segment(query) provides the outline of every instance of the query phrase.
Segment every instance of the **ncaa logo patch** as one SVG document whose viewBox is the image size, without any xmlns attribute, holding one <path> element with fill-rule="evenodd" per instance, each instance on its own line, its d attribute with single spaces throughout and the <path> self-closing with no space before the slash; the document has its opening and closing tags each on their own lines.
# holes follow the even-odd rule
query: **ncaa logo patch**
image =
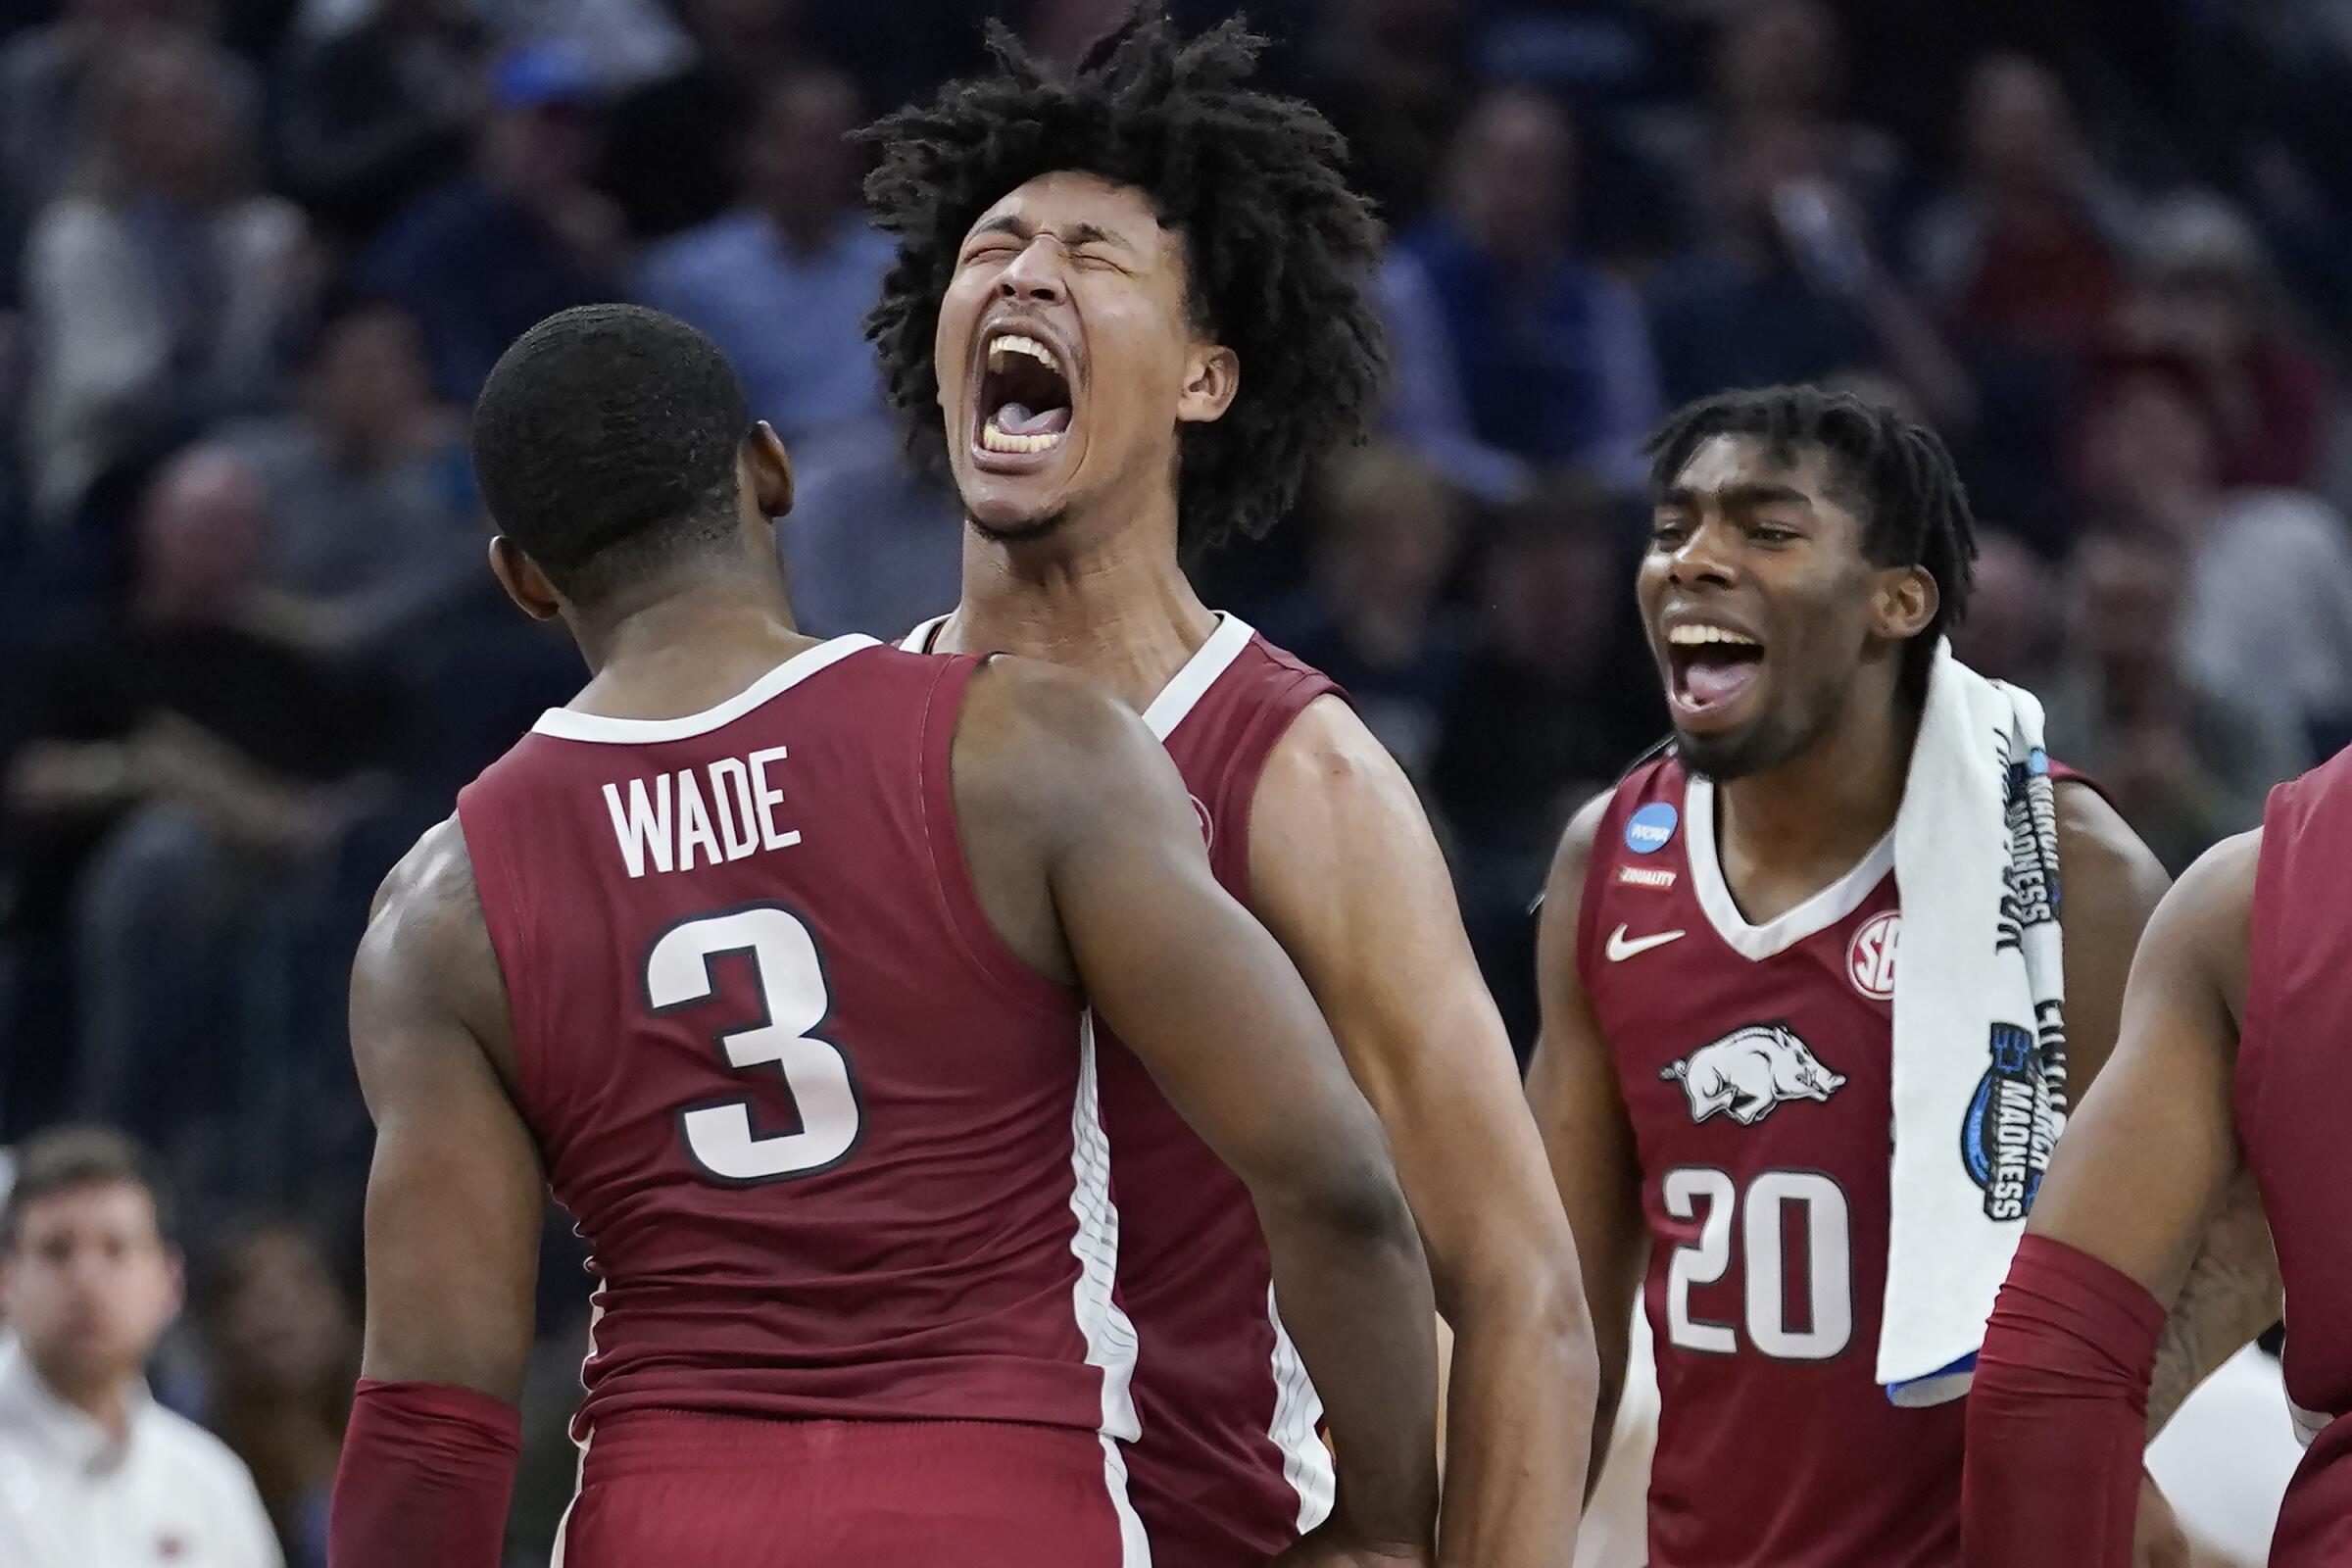
<svg viewBox="0 0 2352 1568">
<path fill-rule="evenodd" d="M 1635 854 L 1649 855 L 1663 849 L 1671 840 L 1679 822 L 1679 812 L 1673 805 L 1663 802 L 1654 802 L 1641 808 L 1629 817 L 1624 834 L 1625 846 Z"/>
<path fill-rule="evenodd" d="M 2035 1199 L 2056 1134 L 2037 1042 L 2026 1029 L 1995 1022 L 1990 1028 L 1990 1061 L 1964 1115 L 1960 1140 L 1962 1162 L 1969 1179 L 1984 1192 L 1983 1209 L 1987 1219 L 2004 1222 L 2025 1217 Z"/>
<path fill-rule="evenodd" d="M 1900 910 L 1888 910 L 1870 918 L 1854 934 L 1847 953 L 1848 977 L 1863 996 L 1876 1001 L 1891 1001 L 1894 989 L 1894 962 L 1900 928 Z"/>
</svg>

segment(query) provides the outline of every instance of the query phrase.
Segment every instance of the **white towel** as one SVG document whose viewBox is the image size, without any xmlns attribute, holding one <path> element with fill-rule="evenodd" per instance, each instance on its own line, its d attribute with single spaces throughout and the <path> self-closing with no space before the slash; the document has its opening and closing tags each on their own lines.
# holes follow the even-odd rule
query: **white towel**
<svg viewBox="0 0 2352 1568">
<path fill-rule="evenodd" d="M 2066 1054 L 2055 809 L 2039 701 L 2022 689 L 1978 675 L 1954 659 L 1947 642 L 1938 647 L 1895 829 L 1894 858 L 1902 919 L 1893 996 L 1891 1221 L 1877 1377 L 1897 1405 L 1934 1405 L 1966 1393 L 1985 1326 L 2066 1112 Z"/>
</svg>

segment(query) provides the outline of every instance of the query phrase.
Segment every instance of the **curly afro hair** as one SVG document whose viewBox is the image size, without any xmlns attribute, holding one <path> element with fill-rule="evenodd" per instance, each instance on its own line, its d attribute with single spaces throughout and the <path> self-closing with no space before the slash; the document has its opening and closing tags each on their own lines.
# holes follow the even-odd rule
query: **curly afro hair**
<svg viewBox="0 0 2352 1568">
<path fill-rule="evenodd" d="M 1220 420 L 1185 426 L 1181 436 L 1180 533 L 1187 548 L 1262 535 L 1293 505 L 1311 464 L 1330 448 L 1365 439 L 1387 365 L 1379 318 L 1368 291 L 1384 238 L 1371 205 L 1346 182 L 1344 140 L 1313 108 L 1248 86 L 1263 42 L 1235 18 L 1188 41 L 1146 0 L 1065 78 L 1049 74 L 1000 23 L 987 30 L 996 73 L 947 85 L 933 104 L 904 107 L 859 133 L 880 158 L 864 188 L 878 226 L 898 238 L 898 257 L 864 324 L 915 453 L 945 458 L 933 350 L 937 318 L 967 230 L 991 205 L 1033 178 L 1059 171 L 1085 172 L 1144 191 L 1185 243 L 1191 324 L 1235 351 L 1243 368 L 1238 395 Z"/>
</svg>

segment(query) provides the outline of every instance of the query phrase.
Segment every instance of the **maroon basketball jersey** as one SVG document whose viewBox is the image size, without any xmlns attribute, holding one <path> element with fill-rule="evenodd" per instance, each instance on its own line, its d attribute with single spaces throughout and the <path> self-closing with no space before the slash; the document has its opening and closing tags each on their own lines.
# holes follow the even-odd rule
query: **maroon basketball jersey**
<svg viewBox="0 0 2352 1568">
<path fill-rule="evenodd" d="M 2282 1360 L 2287 1393 L 2315 1438 L 2288 1490 L 2276 1529 L 2271 1561 L 2281 1568 L 2314 1568 L 2352 1561 L 2352 1143 L 2344 1138 L 2352 1113 L 2352 749 L 2272 792 L 2266 809 L 2252 913 L 2246 992 L 2234 1090 L 2236 1125 L 2269 1217 L 2284 1284 L 2287 1338 Z"/>
<path fill-rule="evenodd" d="M 1133 1390 L 1143 1434 L 1128 1453 L 1131 1495 L 1150 1539 L 1154 1568 L 1252 1568 L 1329 1515 L 1336 1489 L 1330 1458 L 1317 1434 L 1322 1405 L 1275 1311 L 1270 1257 L 1247 1190 L 1179 1116 L 1134 1055 L 1102 1031 L 1101 1099 L 1118 1212 L 1118 1293 L 1140 1344 Z M 1251 805 L 1269 754 L 1300 710 L 1338 685 L 1228 614 L 1142 715 L 1168 750 L 1191 793 L 1220 884 L 1245 906 L 1250 901 L 1249 840 Z M 908 646 L 928 647 L 939 620 L 911 633 Z"/>
<path fill-rule="evenodd" d="M 1611 1050 L 1638 1149 L 1651 1255 L 1642 1294 L 1654 1340 L 1661 1408 L 1648 1498 L 1649 1561 L 1655 1568 L 1804 1563 L 1809 1568 L 1921 1568 L 1957 1561 L 1964 1402 L 1898 1409 L 1875 1378 L 1888 1239 L 1893 966 L 1900 921 L 1890 832 L 1845 876 L 1766 925 L 1749 924 L 1731 898 L 1716 851 L 1713 788 L 1668 759 L 1642 765 L 1617 788 L 1594 840 L 1579 917 L 1578 967 Z"/>
<path fill-rule="evenodd" d="M 1115 1247 L 1094 1060 L 1077 994 L 1038 976 L 1004 946 L 978 904 L 958 839 L 949 775 L 954 727 L 974 661 L 925 659 L 851 636 L 812 647 L 716 709 L 681 719 L 620 720 L 557 710 L 460 796 L 459 814 L 512 1004 L 519 1103 L 561 1201 L 593 1249 L 599 1320 L 576 1435 L 610 1414 L 649 1407 L 753 1416 L 1018 1421 L 1102 1432 L 1107 1486 L 1120 1484 L 1133 1340 L 1109 1299 Z"/>
</svg>

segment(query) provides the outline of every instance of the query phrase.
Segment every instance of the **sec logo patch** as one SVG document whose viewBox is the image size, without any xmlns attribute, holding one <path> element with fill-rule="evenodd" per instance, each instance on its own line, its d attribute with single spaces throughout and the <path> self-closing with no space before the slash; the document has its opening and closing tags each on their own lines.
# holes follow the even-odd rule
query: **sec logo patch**
<svg viewBox="0 0 2352 1568">
<path fill-rule="evenodd" d="M 1872 1000 L 1888 1001 L 1893 997 L 1895 957 L 1900 929 L 1900 912 L 1891 910 L 1878 914 L 1864 923 L 1855 933 L 1849 946 L 1848 962 L 1849 977 L 1859 992 Z"/>
</svg>

